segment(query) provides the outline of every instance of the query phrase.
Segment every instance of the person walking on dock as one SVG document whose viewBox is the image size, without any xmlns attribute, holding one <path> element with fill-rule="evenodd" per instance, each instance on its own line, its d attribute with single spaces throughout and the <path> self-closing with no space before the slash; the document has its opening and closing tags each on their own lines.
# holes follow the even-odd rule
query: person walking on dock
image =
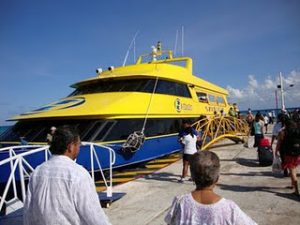
<svg viewBox="0 0 300 225">
<path fill-rule="evenodd" d="M 52 155 L 50 160 L 37 167 L 31 175 L 30 178 L 27 195 L 24 205 L 24 214 L 23 219 L 24 225 L 56 224 L 73 225 L 85 224 L 102 225 L 109 225 L 110 223 L 101 207 L 99 199 L 95 189 L 95 185 L 87 170 L 86 170 L 74 161 L 79 153 L 81 141 L 77 131 L 69 127 L 65 126 L 57 129 L 53 137 L 50 148 Z"/>
<path fill-rule="evenodd" d="M 264 137 L 263 132 L 264 123 L 262 115 L 258 112 L 255 117 L 254 124 L 253 123 L 254 129 L 254 133 L 255 131 L 254 137 L 255 135 L 254 146 L 252 147 L 258 147 L 260 140 Z"/>
<path fill-rule="evenodd" d="M 214 188 L 219 178 L 220 172 L 220 161 L 218 157 L 214 152 L 208 151 L 202 151 L 194 154 L 191 158 L 191 167 L 192 177 L 196 185 L 196 189 L 190 193 L 174 198 L 172 205 L 165 218 L 165 222 L 169 225 L 200 225 L 213 224 L 224 225 L 228 224 L 237 225 L 245 224 L 250 225 L 256 225 L 256 223 L 240 209 L 238 205 L 231 200 L 225 199 L 214 192 Z"/>
<path fill-rule="evenodd" d="M 297 168 L 300 164 L 300 124 L 298 124 L 294 121 L 288 118 L 284 118 L 284 128 L 279 132 L 277 144 L 276 149 L 276 155 L 279 155 L 281 151 L 284 155 L 282 164 L 282 168 L 285 169 L 290 169 L 291 187 L 294 191 L 293 194 L 297 195 L 299 198 L 300 194 L 298 185 L 297 174 Z"/>
<path fill-rule="evenodd" d="M 183 122 L 184 130 L 180 132 L 179 136 L 179 140 L 180 142 L 183 146 L 183 166 L 181 178 L 177 182 L 183 183 L 188 173 L 189 162 L 192 155 L 197 152 L 197 143 L 200 139 L 198 132 L 191 126 L 192 122 L 188 120 L 184 120 Z"/>
</svg>

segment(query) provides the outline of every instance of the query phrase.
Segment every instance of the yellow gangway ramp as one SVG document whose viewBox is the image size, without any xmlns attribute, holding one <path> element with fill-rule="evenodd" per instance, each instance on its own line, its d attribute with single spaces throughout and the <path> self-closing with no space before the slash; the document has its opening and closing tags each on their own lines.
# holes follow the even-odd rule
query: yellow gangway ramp
<svg viewBox="0 0 300 225">
<path fill-rule="evenodd" d="M 205 118 L 201 119 L 193 124 L 193 126 L 200 134 L 201 139 L 200 148 L 201 150 L 205 150 L 209 148 L 213 144 L 223 139 L 229 139 L 237 143 L 240 142 L 244 142 L 247 137 L 249 133 L 249 128 L 247 122 L 243 119 L 239 119 L 235 117 L 227 116 L 216 116 L 215 117 Z"/>
</svg>

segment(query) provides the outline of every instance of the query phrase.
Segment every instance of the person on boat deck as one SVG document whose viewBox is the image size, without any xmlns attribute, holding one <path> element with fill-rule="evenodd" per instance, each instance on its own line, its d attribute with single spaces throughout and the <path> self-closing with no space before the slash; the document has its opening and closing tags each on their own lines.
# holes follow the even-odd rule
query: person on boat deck
<svg viewBox="0 0 300 225">
<path fill-rule="evenodd" d="M 197 153 L 197 141 L 200 141 L 200 138 L 197 131 L 191 126 L 191 121 L 183 121 L 186 123 L 185 128 L 185 129 L 181 138 L 180 139 L 181 144 L 182 142 L 183 148 L 183 166 L 181 178 L 178 181 L 178 182 L 183 183 L 188 173 L 188 170 L 190 158 L 196 151 Z"/>
<path fill-rule="evenodd" d="M 230 107 L 229 112 L 228 110 L 228 115 L 234 117 L 236 117 L 237 116 L 235 111 L 234 111 L 233 107 Z"/>
<path fill-rule="evenodd" d="M 219 178 L 220 172 L 220 161 L 218 157 L 214 152 L 208 151 L 201 151 L 194 154 L 191 158 L 191 169 L 192 177 L 196 185 L 196 189 L 190 193 L 175 197 L 171 206 L 164 220 L 169 225 L 203 225 L 212 224 L 225 225 L 229 224 L 236 225 L 257 225 L 254 221 L 242 211 L 236 203 L 231 200 L 225 199 L 214 192 L 214 188 Z"/>
<path fill-rule="evenodd" d="M 38 225 L 45 224 L 50 225 L 54 224 L 75 225 L 83 224 L 104 225 L 109 225 L 110 223 L 102 208 L 97 194 L 95 189 L 95 185 L 88 171 L 74 161 L 79 153 L 81 141 L 77 131 L 64 125 L 56 130 L 51 143 L 50 149 L 52 156 L 49 161 L 45 162 L 36 168 L 30 177 L 26 199 L 24 205 L 24 210 L 23 221 L 24 225 Z"/>
<path fill-rule="evenodd" d="M 55 133 L 56 129 L 56 127 L 52 126 L 50 129 L 50 133 L 47 134 L 47 138 L 46 138 L 48 145 L 50 145 L 52 141 L 54 133 Z"/>
</svg>

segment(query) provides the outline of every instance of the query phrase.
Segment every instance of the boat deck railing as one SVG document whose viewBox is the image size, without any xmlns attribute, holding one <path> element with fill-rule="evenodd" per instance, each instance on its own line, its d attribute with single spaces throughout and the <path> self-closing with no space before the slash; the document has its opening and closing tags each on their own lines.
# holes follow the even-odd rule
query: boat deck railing
<svg viewBox="0 0 300 225">
<path fill-rule="evenodd" d="M 8 157 L 0 161 L 0 168 L 4 166 L 10 166 L 10 172 L 7 180 L 5 184 L 4 190 L 0 198 L 0 211 L 5 203 L 7 207 L 20 200 L 18 196 L 17 185 L 20 185 L 22 199 L 25 200 L 26 196 L 26 182 L 30 178 L 30 173 L 34 171 L 34 167 L 28 159 L 36 154 L 41 153 L 43 154 L 43 158 L 40 163 L 47 161 L 51 155 L 48 145 L 22 145 L 18 146 L 13 146 L 2 148 L 0 148 L 0 154 L 3 153 L 8 154 Z M 106 193 L 107 197 L 112 197 L 112 167 L 115 162 L 115 153 L 113 149 L 107 146 L 97 144 L 89 142 L 82 142 L 82 146 L 89 146 L 89 153 L 91 173 L 92 178 L 95 183 L 95 172 L 100 171 L 101 175 L 106 187 Z M 109 151 L 109 179 L 108 182 L 103 172 L 99 158 L 102 157 L 97 154 L 95 148 L 96 146 Z M 12 197 L 7 201 L 9 190 L 12 190 Z M 3 176 L 3 170 L 1 174 Z"/>
<path fill-rule="evenodd" d="M 222 139 L 226 138 L 231 140 L 237 143 L 240 142 L 244 142 L 249 133 L 249 128 L 247 122 L 243 119 L 239 119 L 235 117 L 229 116 L 216 116 L 209 118 L 204 118 L 194 123 L 193 126 L 200 133 L 201 139 L 201 145 L 199 146 L 201 150 L 205 150 L 215 143 Z"/>
</svg>

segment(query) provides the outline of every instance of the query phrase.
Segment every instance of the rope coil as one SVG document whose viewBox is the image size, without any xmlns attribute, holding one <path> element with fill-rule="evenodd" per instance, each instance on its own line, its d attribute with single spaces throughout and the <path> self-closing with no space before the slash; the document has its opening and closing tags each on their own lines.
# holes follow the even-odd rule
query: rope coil
<svg viewBox="0 0 300 225">
<path fill-rule="evenodd" d="M 133 133 L 129 135 L 126 141 L 122 146 L 122 148 L 123 152 L 128 153 L 133 153 L 137 151 L 143 144 L 145 140 L 145 136 L 143 132 L 139 131 L 134 131 Z"/>
</svg>

